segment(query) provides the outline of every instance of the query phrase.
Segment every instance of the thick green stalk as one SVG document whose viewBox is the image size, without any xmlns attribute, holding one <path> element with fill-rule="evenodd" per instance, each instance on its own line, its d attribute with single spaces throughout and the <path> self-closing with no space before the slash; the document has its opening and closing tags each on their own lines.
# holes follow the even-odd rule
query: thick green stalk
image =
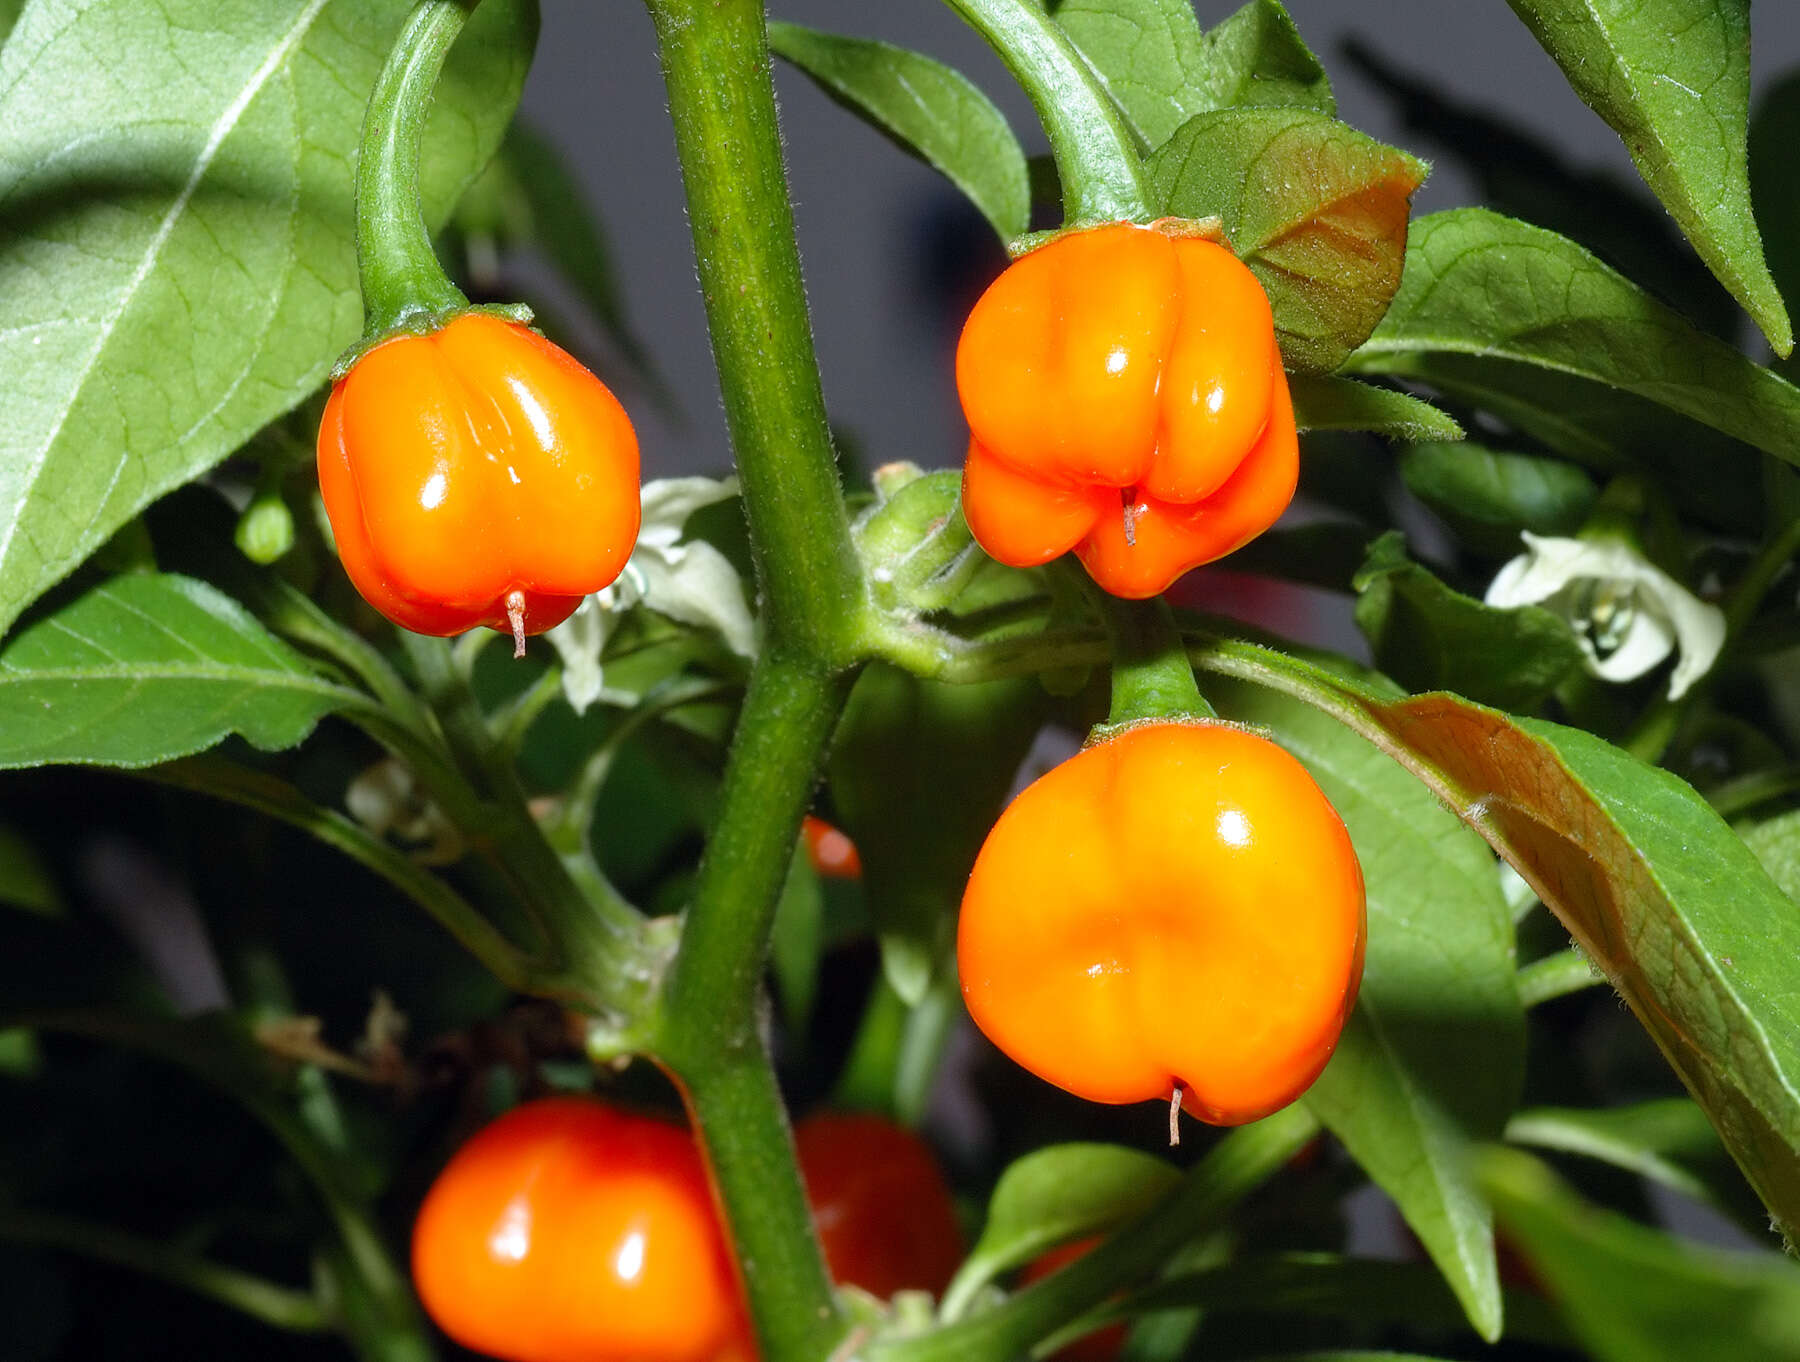
<svg viewBox="0 0 1800 1362">
<path fill-rule="evenodd" d="M 1166 602 L 1160 597 L 1139 601 L 1120 600 L 1096 588 L 1093 593 L 1104 615 L 1112 648 L 1111 701 L 1107 729 L 1147 720 L 1168 719 L 1217 718 L 1216 713 L 1201 695 L 1181 638 Z"/>
<path fill-rule="evenodd" d="M 864 587 L 849 534 L 810 331 L 776 120 L 762 5 L 754 0 L 646 0 L 657 29 L 711 338 L 755 553 L 769 635 L 824 657 L 843 658 L 854 652 L 865 605 Z"/>
<path fill-rule="evenodd" d="M 418 187 L 421 146 L 434 88 L 450 48 L 479 0 L 423 0 L 412 10 L 375 84 L 367 109 L 356 179 L 357 245 L 365 312 L 365 340 L 373 340 L 388 332 L 469 304 L 438 263 L 421 212 Z"/>
<path fill-rule="evenodd" d="M 758 1024 L 768 938 L 822 751 L 841 710 L 847 686 L 818 663 L 765 653 L 752 675 L 722 788 L 719 816 L 702 860 L 678 955 L 668 978 L 656 1052 L 683 1087 L 728 1218 L 766 1362 L 817 1362 L 843 1332 L 797 1171 L 786 1115 Z"/>
<path fill-rule="evenodd" d="M 790 1132 L 758 1021 L 769 933 L 805 809 L 848 686 L 840 671 L 864 652 L 870 606 L 843 505 L 808 321 L 774 106 L 763 6 L 755 0 L 646 0 L 658 37 L 709 326 L 758 574 L 767 639 L 751 678 L 721 789 L 721 804 L 667 982 L 654 1052 L 684 1087 L 733 1236 L 765 1362 L 813 1362 L 825 1356 L 844 1331 L 798 1177 Z"/>
</svg>

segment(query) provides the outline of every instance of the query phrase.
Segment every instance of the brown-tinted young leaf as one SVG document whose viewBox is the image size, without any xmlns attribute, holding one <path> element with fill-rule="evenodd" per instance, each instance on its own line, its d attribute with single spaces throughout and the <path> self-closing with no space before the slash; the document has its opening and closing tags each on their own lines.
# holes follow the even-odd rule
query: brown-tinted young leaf
<svg viewBox="0 0 1800 1362">
<path fill-rule="evenodd" d="M 1327 372 L 1338 367 L 1375 329 L 1400 281 L 1406 246 L 1409 199 L 1427 173 L 1423 163 L 1324 115 L 1305 109 L 1242 108 L 1202 114 L 1188 121 L 1147 163 L 1153 192 L 1162 211 L 1179 217 L 1221 217 L 1228 240 L 1268 289 L 1285 363 L 1299 372 Z"/>
</svg>

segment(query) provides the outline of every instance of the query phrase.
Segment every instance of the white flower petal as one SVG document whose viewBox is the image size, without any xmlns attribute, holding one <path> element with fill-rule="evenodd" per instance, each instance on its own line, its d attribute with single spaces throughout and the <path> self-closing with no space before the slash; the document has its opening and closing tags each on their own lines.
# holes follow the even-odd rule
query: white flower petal
<svg viewBox="0 0 1800 1362">
<path fill-rule="evenodd" d="M 733 651 L 745 657 L 754 656 L 756 648 L 755 625 L 737 572 L 723 554 L 703 540 L 684 544 L 675 559 L 647 558 L 643 565 L 645 580 L 644 604 L 678 622 L 716 630 Z"/>
</svg>

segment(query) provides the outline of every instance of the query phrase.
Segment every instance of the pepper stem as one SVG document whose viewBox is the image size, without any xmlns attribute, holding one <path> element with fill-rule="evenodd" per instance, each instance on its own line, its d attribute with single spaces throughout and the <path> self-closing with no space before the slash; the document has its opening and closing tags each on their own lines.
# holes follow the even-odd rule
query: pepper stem
<svg viewBox="0 0 1800 1362">
<path fill-rule="evenodd" d="M 408 17 L 373 88 L 367 109 L 357 167 L 357 247 L 365 316 L 364 339 L 369 342 L 396 330 L 428 323 L 444 314 L 470 306 L 467 297 L 452 283 L 435 256 L 420 206 L 419 173 L 422 141 L 436 84 L 449 50 L 479 0 L 420 0 Z"/>
<path fill-rule="evenodd" d="M 514 643 L 514 659 L 520 659 L 526 655 L 525 609 L 526 605 L 524 594 L 521 590 L 515 589 L 507 593 L 505 598 L 506 614 L 510 625 Z"/>
<path fill-rule="evenodd" d="M 1111 705 L 1107 723 L 1095 733 L 1104 737 L 1103 731 L 1146 720 L 1176 721 L 1217 718 L 1216 713 L 1202 696 L 1167 603 L 1161 596 L 1143 601 L 1127 601 L 1096 588 L 1092 590 L 1107 626 L 1113 656 Z"/>
</svg>

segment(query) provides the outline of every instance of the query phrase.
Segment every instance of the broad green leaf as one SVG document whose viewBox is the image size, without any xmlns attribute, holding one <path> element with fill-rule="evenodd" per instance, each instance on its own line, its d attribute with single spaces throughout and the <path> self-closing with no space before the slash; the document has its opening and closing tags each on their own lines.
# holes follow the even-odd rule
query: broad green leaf
<svg viewBox="0 0 1800 1362">
<path fill-rule="evenodd" d="M 1484 1338 L 1499 1337 L 1502 1310 L 1489 1211 L 1475 1186 L 1469 1142 L 1498 1138 L 1524 1079 L 1524 1015 L 1516 989 L 1512 926 L 1490 850 L 1408 772 L 1364 739 L 1291 698 L 1239 683 L 1208 682 L 1207 694 L 1228 718 L 1268 727 L 1304 763 L 1346 823 L 1361 864 L 1368 893 L 1367 957 L 1358 1004 L 1329 1066 L 1303 1100 L 1401 1209 Z"/>
<path fill-rule="evenodd" d="M 0 53 L 0 367 L 9 377 L 8 419 L 0 433 L 0 629 L 153 499 L 206 470 L 317 387 L 360 328 L 353 237 L 351 166 L 368 90 L 409 6 L 406 0 L 163 0 L 37 0 Z M 484 3 L 451 56 L 428 134 L 422 187 L 429 221 L 437 225 L 499 141 L 525 74 L 536 32 L 535 0 Z"/>
<path fill-rule="evenodd" d="M 1074 1143 L 1046 1147 L 1018 1159 L 1005 1170 L 993 1192 L 983 1232 L 945 1296 L 944 1313 L 953 1318 L 987 1282 L 1058 1245 L 1113 1230 L 1154 1206 L 1181 1183 L 1181 1174 L 1165 1161 L 1134 1149 L 1106 1144 Z"/>
<path fill-rule="evenodd" d="M 1455 441 L 1463 438 L 1463 429 L 1451 416 L 1419 398 L 1390 389 L 1326 375 L 1296 374 L 1289 380 L 1299 430 L 1367 430 L 1394 439 L 1414 441 Z"/>
<path fill-rule="evenodd" d="M 0 651 L 0 769 L 75 762 L 140 768 L 199 751 L 235 732 L 265 751 L 299 744 L 323 714 L 369 704 L 365 695 L 322 677 L 304 658 L 265 630 L 243 607 L 204 583 L 175 575 L 132 574 L 106 581 L 31 623 Z"/>
<path fill-rule="evenodd" d="M 33 845 L 14 828 L 0 824 L 0 902 L 46 917 L 60 917 L 65 911 L 65 903 L 54 877 Z"/>
<path fill-rule="evenodd" d="M 1767 1214 L 1743 1180 L 1701 1108 L 1687 1098 L 1668 1098 L 1608 1109 L 1538 1108 L 1517 1112 L 1507 1124 L 1505 1135 L 1510 1142 L 1594 1158 L 1628 1170 L 1680 1193 L 1714 1204 L 1756 1234 L 1767 1233 Z"/>
<path fill-rule="evenodd" d="M 1534 605 L 1504 611 L 1457 592 L 1406 555 L 1404 535 L 1390 530 L 1374 543 L 1353 584 L 1360 594 L 1354 618 L 1372 646 L 1377 665 L 1412 691 L 1449 690 L 1510 710 L 1532 710 L 1555 686 L 1582 664 L 1583 652 L 1568 624 L 1554 613 Z"/>
<path fill-rule="evenodd" d="M 1406 153 L 1383 145 L 1346 125 L 1309 109 L 1245 109 L 1200 114 L 1186 123 L 1146 162 L 1153 192 L 1164 213 L 1191 218 L 1219 217 L 1233 249 L 1255 272 L 1269 294 L 1283 356 L 1288 367 L 1305 373 L 1335 370 L 1371 333 L 1401 280 L 1410 196 L 1424 178 L 1427 167 Z"/>
<path fill-rule="evenodd" d="M 959 72 L 929 57 L 886 43 L 831 34 L 780 21 L 769 23 L 770 48 L 813 80 L 825 93 L 946 176 L 983 213 L 1004 243 L 1024 233 L 1029 225 L 1030 194 L 1024 154 L 1006 120 L 988 97 Z"/>
<path fill-rule="evenodd" d="M 1511 361 L 1623 389 L 1792 462 L 1800 462 L 1800 390 L 1703 333 L 1575 244 L 1553 233 L 1480 209 L 1457 209 L 1427 217 L 1414 224 L 1401 287 L 1384 319 L 1346 366 L 1355 371 L 1424 378 L 1416 362 L 1444 354 Z"/>
<path fill-rule="evenodd" d="M 879 663 L 865 669 L 852 692 L 834 740 L 829 769 L 833 805 L 860 853 L 870 913 L 878 932 L 886 977 L 907 1005 L 917 1006 L 952 953 L 957 908 L 975 860 L 1041 722 L 1044 692 L 1034 679 L 957 686 L 923 680 Z"/>
<path fill-rule="evenodd" d="M 1472 546 L 1483 552 L 1509 557 L 1519 551 L 1521 530 L 1543 535 L 1570 535 L 1584 523 L 1598 496 L 1598 486 L 1583 469 L 1561 460 L 1499 451 L 1468 441 L 1456 443 L 1424 442 L 1402 452 L 1398 467 L 1407 488 Z"/>
<path fill-rule="evenodd" d="M 1603 475 L 1633 469 L 1659 480 L 1684 511 L 1711 526 L 1750 535 L 1762 532 L 1768 507 L 1762 491 L 1763 455 L 1752 446 L 1645 398 L 1594 381 L 1508 359 L 1441 352 L 1406 355 L 1407 377 L 1425 382 L 1455 401 L 1480 407 L 1527 436 Z"/>
<path fill-rule="evenodd" d="M 1329 115 L 1336 110 L 1325 72 L 1302 40 L 1280 0 L 1253 0 L 1203 35 L 1190 0 L 1063 0 L 1051 5 L 1052 12 L 1099 75 L 1115 102 L 1124 110 L 1147 147 L 1158 147 L 1195 114 L 1241 105 L 1301 105 Z"/>
<path fill-rule="evenodd" d="M 1406 134 L 1458 161 L 1475 182 L 1474 202 L 1569 237 L 1590 249 L 1624 275 L 1672 305 L 1710 334 L 1733 338 L 1741 326 L 1742 312 L 1736 301 L 1689 248 L 1668 213 L 1637 177 L 1566 160 L 1563 146 L 1551 137 L 1540 137 L 1488 105 L 1459 102 L 1454 82 L 1459 73 L 1446 68 L 1436 75 L 1447 83 L 1440 87 L 1388 60 L 1389 54 L 1353 38 L 1344 44 L 1345 57 L 1395 104 Z M 1776 232 L 1767 233 L 1773 250 Z"/>
<path fill-rule="evenodd" d="M 1781 1228 L 1793 1238 L 1800 1228 L 1800 917 L 1727 824 L 1685 783 L 1576 728 L 1508 716 L 1446 694 L 1395 701 L 1325 671 L 1249 645 L 1215 642 L 1193 652 L 1197 664 L 1287 691 L 1359 730 L 1415 773 L 1515 867 L 1622 995 L 1700 1104 Z"/>
<path fill-rule="evenodd" d="M 1507 0 L 1559 65 L 1580 97 L 1617 131 L 1639 170 L 1708 265 L 1757 322 L 1776 351 L 1785 356 L 1794 344 L 1787 311 L 1767 268 L 1751 204 L 1746 147 L 1750 78 L 1750 0 Z"/>
<path fill-rule="evenodd" d="M 1800 904 L 1800 809 L 1791 809 L 1742 830 L 1743 838 L 1771 878 L 1789 898 Z"/>
<path fill-rule="evenodd" d="M 1502 1225 L 1590 1355 L 1600 1362 L 1791 1362 L 1800 1359 L 1800 1266 L 1780 1254 L 1731 1253 L 1690 1244 L 1583 1201 L 1539 1161 L 1516 1150 L 1493 1149 L 1482 1160 L 1482 1180 Z"/>
</svg>

